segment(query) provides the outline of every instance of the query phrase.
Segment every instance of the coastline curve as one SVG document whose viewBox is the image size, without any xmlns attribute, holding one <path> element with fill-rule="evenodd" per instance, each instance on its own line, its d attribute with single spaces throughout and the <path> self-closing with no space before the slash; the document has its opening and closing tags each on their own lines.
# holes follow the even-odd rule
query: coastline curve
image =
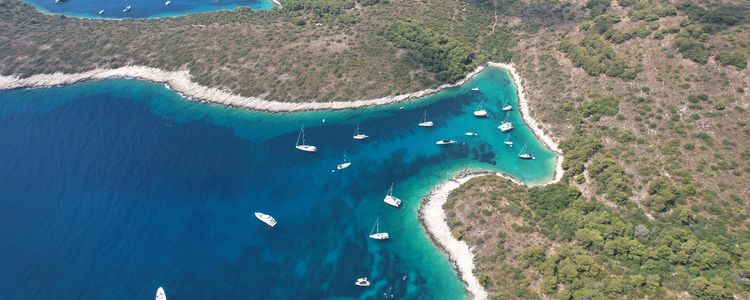
<svg viewBox="0 0 750 300">
<path fill-rule="evenodd" d="M 531 117 L 527 98 L 522 79 L 513 64 L 489 62 L 485 65 L 479 66 L 462 79 L 453 84 L 444 84 L 438 87 L 401 95 L 364 100 L 298 103 L 267 100 L 261 98 L 241 96 L 219 88 L 203 86 L 191 80 L 191 76 L 187 70 L 169 71 L 143 66 L 131 66 L 112 69 L 101 68 L 81 73 L 66 73 L 39 74 L 24 78 L 17 76 L 0 76 L 0 90 L 26 88 L 38 88 L 53 87 L 81 82 L 117 78 L 130 78 L 165 84 L 170 89 L 191 100 L 252 110 L 276 113 L 324 110 L 341 110 L 393 104 L 427 96 L 449 88 L 461 86 L 487 67 L 501 68 L 509 73 L 516 87 L 519 110 L 524 122 L 545 146 L 557 154 L 553 178 L 542 185 L 560 182 L 563 173 L 562 166 L 563 157 L 557 142 L 552 136 L 544 132 L 540 123 Z M 509 176 L 494 172 L 470 172 L 463 171 L 434 187 L 422 201 L 419 211 L 419 217 L 428 234 L 438 247 L 447 253 L 459 276 L 474 299 L 488 299 L 488 294 L 473 274 L 473 254 L 468 244 L 453 237 L 446 221 L 445 212 L 442 207 L 451 191 L 472 178 L 494 174 L 506 178 L 519 185 L 527 185 Z"/>
</svg>

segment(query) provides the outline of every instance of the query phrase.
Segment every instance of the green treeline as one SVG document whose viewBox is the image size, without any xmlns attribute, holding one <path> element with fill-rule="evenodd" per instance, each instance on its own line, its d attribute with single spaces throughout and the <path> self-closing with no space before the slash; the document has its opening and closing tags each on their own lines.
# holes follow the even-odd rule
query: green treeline
<svg viewBox="0 0 750 300">
<path fill-rule="evenodd" d="M 691 230 L 681 221 L 689 211 L 675 212 L 672 217 L 673 223 L 655 223 L 632 221 L 637 219 L 623 217 L 599 203 L 584 200 L 577 188 L 562 183 L 529 189 L 527 201 L 530 208 L 541 218 L 538 230 L 552 240 L 562 244 L 558 252 L 546 255 L 543 247 L 531 246 L 524 249 L 523 258 L 525 266 L 535 268 L 542 276 L 541 290 L 546 294 L 563 299 L 581 299 L 587 297 L 595 299 L 616 298 L 623 296 L 638 298 L 664 298 L 666 294 L 664 288 L 674 290 L 688 290 L 697 298 L 718 299 L 732 299 L 732 291 L 742 287 L 740 277 L 750 275 L 750 241 L 737 241 L 727 234 L 723 236 Z M 649 193 L 668 195 L 669 184 L 659 182 L 649 189 Z M 615 166 L 608 159 L 602 165 Z"/>
<path fill-rule="evenodd" d="M 292 15 L 292 23 L 298 25 L 302 25 L 306 24 L 306 18 L 301 13 L 309 14 L 310 19 L 317 21 L 326 20 L 330 21 L 334 20 L 338 20 L 344 23 L 353 23 L 356 21 L 354 17 L 346 12 L 353 8 L 358 4 L 365 6 L 383 3 L 388 3 L 388 0 L 280 0 L 284 11 Z"/>
<path fill-rule="evenodd" d="M 437 80 L 442 81 L 453 82 L 463 77 L 473 66 L 474 55 L 471 48 L 462 41 L 434 31 L 419 23 L 406 21 L 398 21 L 387 27 L 382 33 L 387 39 L 394 43 L 396 47 L 410 50 L 410 54 L 414 59 L 422 64 L 431 71 L 437 74 Z"/>
<path fill-rule="evenodd" d="M 624 60 L 616 55 L 613 49 L 600 35 L 588 32 L 581 42 L 577 44 L 568 39 L 564 39 L 559 46 L 559 50 L 566 54 L 575 66 L 583 68 L 590 75 L 595 76 L 605 74 L 611 77 L 618 77 L 624 79 L 634 79 L 640 71 L 640 67 L 628 65 Z"/>
</svg>

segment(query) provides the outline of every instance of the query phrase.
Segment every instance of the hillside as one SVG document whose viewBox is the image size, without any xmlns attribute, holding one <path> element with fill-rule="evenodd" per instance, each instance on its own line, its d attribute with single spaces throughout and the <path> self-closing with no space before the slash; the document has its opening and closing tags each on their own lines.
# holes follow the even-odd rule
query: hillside
<svg viewBox="0 0 750 300">
<path fill-rule="evenodd" d="M 587 1 L 575 15 L 586 14 L 576 22 L 545 26 L 526 21 L 511 12 L 499 19 L 521 36 L 512 57 L 525 81 L 533 116 L 542 122 L 545 130 L 560 140 L 565 158 L 563 183 L 533 188 L 518 187 L 501 178 L 476 178 L 454 192 L 446 206 L 454 235 L 466 240 L 477 252 L 477 272 L 485 285 L 496 298 L 545 298 L 578 299 L 647 298 L 750 299 L 750 237 L 748 217 L 750 212 L 750 109 L 750 74 L 745 63 L 750 54 L 749 3 L 743 2 Z"/>
</svg>

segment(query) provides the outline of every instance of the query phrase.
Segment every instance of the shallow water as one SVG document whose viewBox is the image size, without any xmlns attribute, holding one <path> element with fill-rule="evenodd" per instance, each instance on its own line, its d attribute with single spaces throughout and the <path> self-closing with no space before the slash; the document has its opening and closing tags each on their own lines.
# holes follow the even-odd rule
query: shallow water
<svg viewBox="0 0 750 300">
<path fill-rule="evenodd" d="M 525 127 L 517 110 L 512 111 L 514 149 L 504 145 L 497 126 L 503 117 L 498 108 L 506 98 L 515 106 L 515 88 L 506 72 L 490 67 L 465 85 L 407 104 L 346 111 L 273 114 L 247 111 L 188 101 L 158 84 L 122 79 L 91 82 L 46 89 L 0 91 L 0 256 L 5 260 L 0 272 L 0 299 L 150 299 L 159 285 L 164 287 L 170 299 L 259 299 L 460 299 L 467 294 L 445 255 L 434 246 L 418 222 L 417 212 L 421 198 L 435 185 L 463 168 L 498 170 L 531 184 L 546 181 L 553 176 L 555 155 L 541 145 Z M 300 125 L 305 124 L 307 141 L 320 149 L 314 154 L 299 152 L 294 147 Z M 395 182 L 395 195 L 405 202 L 401 208 L 392 208 L 381 201 L 391 183 Z M 390 233 L 391 239 L 384 242 L 366 238 L 378 216 L 381 229 Z M 273 214 L 280 223 L 272 230 L 253 217 L 254 210 Z M 515 157 L 524 141 L 538 159 L 526 162 Z M 491 117 L 479 120 L 470 114 L 484 100 Z M 347 170 L 332 172 L 346 151 L 353 164 Z M 370 140 L 356 141 L 351 138 L 357 121 Z M 352 284 L 360 276 L 368 276 L 374 285 L 366 289 Z M 426 108 L 435 128 L 417 127 Z M 442 148 L 434 141 L 447 137 L 462 143 Z M 476 138 L 463 135 L 466 130 L 480 133 Z"/>
<path fill-rule="evenodd" d="M 40 10 L 45 12 L 77 17 L 94 18 L 141 18 L 168 17 L 219 10 L 233 9 L 239 7 L 248 7 L 254 10 L 271 10 L 275 4 L 270 0 L 172 0 L 169 5 L 165 5 L 166 0 L 65 0 L 56 4 L 54 0 L 24 0 Z M 129 12 L 122 12 L 127 5 L 132 6 Z M 99 14 L 100 10 L 104 10 L 103 14 Z"/>
</svg>

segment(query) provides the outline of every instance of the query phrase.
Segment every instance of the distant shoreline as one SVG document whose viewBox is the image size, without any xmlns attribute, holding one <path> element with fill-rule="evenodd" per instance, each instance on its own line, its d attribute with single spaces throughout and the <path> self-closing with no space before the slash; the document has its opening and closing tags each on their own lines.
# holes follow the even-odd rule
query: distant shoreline
<svg viewBox="0 0 750 300">
<path fill-rule="evenodd" d="M 528 101 L 521 77 L 512 64 L 496 63 L 491 62 L 486 65 L 479 66 L 462 79 L 455 83 L 402 95 L 381 97 L 376 99 L 349 101 L 300 103 L 270 101 L 255 97 L 248 97 L 237 95 L 225 90 L 200 85 L 192 80 L 188 71 L 166 71 L 154 68 L 139 66 L 123 67 L 115 69 L 97 69 L 86 72 L 70 74 L 59 73 L 34 75 L 26 78 L 14 76 L 0 76 L 0 89 L 35 88 L 53 87 L 87 81 L 115 78 L 133 78 L 164 84 L 170 89 L 189 99 L 194 100 L 259 111 L 274 112 L 298 112 L 302 111 L 351 109 L 399 103 L 433 94 L 446 89 L 462 85 L 489 66 L 504 69 L 510 74 L 517 89 L 518 108 L 525 123 L 545 146 L 558 154 L 553 178 L 546 184 L 559 182 L 562 177 L 562 153 L 556 141 L 542 130 L 537 121 L 530 116 Z M 434 187 L 426 198 L 419 210 L 419 217 L 428 234 L 449 256 L 468 291 L 476 299 L 487 299 L 487 293 L 473 274 L 473 254 L 466 243 L 453 238 L 448 227 L 442 207 L 451 191 L 472 178 L 493 173 L 485 172 L 462 172 Z M 519 185 L 525 185 L 520 181 L 499 173 L 494 173 L 510 180 Z"/>
<path fill-rule="evenodd" d="M 444 84 L 438 87 L 402 95 L 390 96 L 367 100 L 299 103 L 267 100 L 261 98 L 241 96 L 228 91 L 217 88 L 204 86 L 192 81 L 191 76 L 187 70 L 175 71 L 166 71 L 155 68 L 140 66 L 129 66 L 113 69 L 97 69 L 80 73 L 67 73 L 39 74 L 24 78 L 16 76 L 0 76 L 0 89 L 35 88 L 53 87 L 87 81 L 115 78 L 131 78 L 166 84 L 168 88 L 191 100 L 267 112 L 291 112 L 321 110 L 340 110 L 392 104 L 433 94 L 445 89 L 461 85 L 483 70 L 486 66 L 479 66 L 464 78 L 453 84 Z"/>
</svg>

